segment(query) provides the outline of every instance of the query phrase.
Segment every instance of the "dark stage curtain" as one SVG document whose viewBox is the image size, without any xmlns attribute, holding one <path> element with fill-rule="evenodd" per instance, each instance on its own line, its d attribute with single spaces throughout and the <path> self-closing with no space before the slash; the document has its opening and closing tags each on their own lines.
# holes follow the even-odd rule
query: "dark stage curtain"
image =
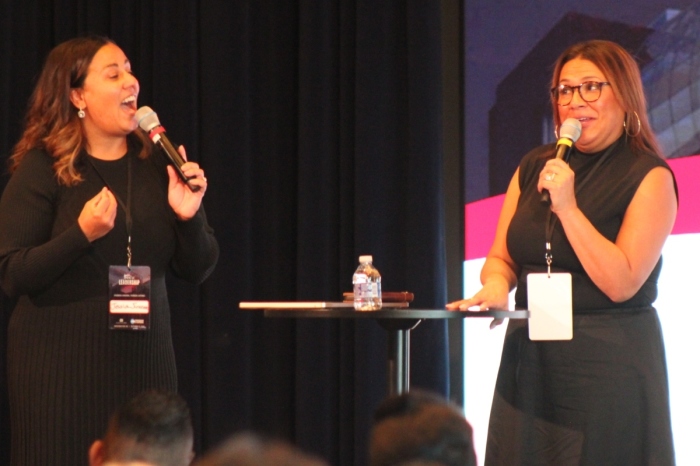
<svg viewBox="0 0 700 466">
<path fill-rule="evenodd" d="M 94 2 L 89 0 L 55 1 L 18 0 L 1 3 L 0 14 L 0 152 L 4 160 L 19 136 L 21 121 L 34 80 L 49 49 L 65 39 L 88 33 L 107 35 L 125 50 L 141 83 L 140 105 L 153 106 L 170 135 L 204 166 L 210 185 L 204 204 L 221 246 L 221 257 L 215 272 L 201 288 L 169 280 L 180 390 L 193 408 L 199 453 L 244 428 L 283 437 L 337 465 L 364 465 L 372 413 L 387 391 L 387 340 L 384 330 L 374 321 L 266 319 L 258 313 L 237 309 L 243 300 L 339 300 L 343 291 L 351 291 L 351 277 L 360 254 L 372 254 L 383 277 L 383 290 L 410 290 L 416 294 L 415 307 L 443 307 L 446 299 L 442 186 L 440 2 L 352 0 L 319 1 L 231 1 L 147 0 Z M 447 394 L 447 335 L 445 322 L 423 322 L 412 334 L 411 384 Z M 0 409 L 0 465 L 9 458 L 9 416 L 5 391 Z M 12 305 L 5 298 L 2 316 L 2 348 Z M 0 388 L 7 388 L 3 372 Z"/>
</svg>

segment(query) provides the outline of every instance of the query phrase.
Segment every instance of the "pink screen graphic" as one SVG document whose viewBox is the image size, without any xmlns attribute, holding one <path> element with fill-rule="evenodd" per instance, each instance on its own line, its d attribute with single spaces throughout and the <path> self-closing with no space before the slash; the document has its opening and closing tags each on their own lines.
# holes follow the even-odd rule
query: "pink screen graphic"
<svg viewBox="0 0 700 466">
<path fill-rule="evenodd" d="M 700 231 L 700 184 L 697 180 L 700 173 L 700 155 L 668 160 L 677 180 L 679 195 L 679 210 L 672 234 L 696 233 Z M 485 257 L 489 250 L 494 237 L 499 214 L 503 203 L 504 195 L 500 195 L 470 203 L 465 206 L 465 261 Z"/>
</svg>

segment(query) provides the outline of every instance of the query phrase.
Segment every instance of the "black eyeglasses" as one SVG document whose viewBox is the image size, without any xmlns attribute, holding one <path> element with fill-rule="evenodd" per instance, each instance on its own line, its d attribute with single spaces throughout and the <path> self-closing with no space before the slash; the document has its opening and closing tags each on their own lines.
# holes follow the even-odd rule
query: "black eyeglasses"
<svg viewBox="0 0 700 466">
<path fill-rule="evenodd" d="M 602 91 L 603 85 L 610 85 L 609 82 L 586 81 L 577 86 L 570 86 L 561 84 L 551 89 L 552 96 L 559 106 L 564 106 L 569 105 L 572 101 L 575 89 L 578 89 L 580 97 L 586 102 L 594 102 L 600 98 Z"/>
</svg>

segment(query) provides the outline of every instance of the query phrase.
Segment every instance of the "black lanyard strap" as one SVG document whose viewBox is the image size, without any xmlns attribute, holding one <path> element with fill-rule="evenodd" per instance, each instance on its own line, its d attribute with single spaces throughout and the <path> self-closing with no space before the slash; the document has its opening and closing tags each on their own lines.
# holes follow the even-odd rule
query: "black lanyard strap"
<svg viewBox="0 0 700 466">
<path fill-rule="evenodd" d="M 132 258 L 131 241 L 131 237 L 133 221 L 131 212 L 132 188 L 132 160 L 129 152 L 126 153 L 127 162 L 127 199 L 125 204 L 116 192 L 105 179 L 97 168 L 92 158 L 88 157 L 89 162 L 103 183 L 108 187 L 115 197 L 118 203 L 125 213 L 127 237 L 127 268 L 131 269 Z"/>
<path fill-rule="evenodd" d="M 547 264 L 547 271 L 548 277 L 551 273 L 551 266 L 553 259 L 551 243 L 553 234 L 558 218 L 558 217 L 553 214 L 550 206 L 547 214 L 547 218 L 545 224 L 545 260 Z M 582 187 L 588 183 L 592 178 L 593 175 L 610 156 L 617 146 L 622 143 L 620 139 L 609 147 L 601 154 L 593 167 L 580 182 L 576 182 L 574 192 L 576 197 L 580 194 Z"/>
</svg>

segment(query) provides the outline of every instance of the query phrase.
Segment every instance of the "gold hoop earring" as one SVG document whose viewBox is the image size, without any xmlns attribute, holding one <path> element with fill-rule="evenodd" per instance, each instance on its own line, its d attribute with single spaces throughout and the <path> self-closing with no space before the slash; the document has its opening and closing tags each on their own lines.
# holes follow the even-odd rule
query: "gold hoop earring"
<svg viewBox="0 0 700 466">
<path fill-rule="evenodd" d="M 77 114 L 80 119 L 84 119 L 86 114 L 82 108 L 80 108 L 77 113 Z"/>
<path fill-rule="evenodd" d="M 632 133 L 630 132 L 630 128 L 627 124 L 627 120 L 630 113 L 626 113 L 625 118 L 623 121 L 623 126 L 625 129 L 626 134 L 631 137 L 636 137 L 641 131 L 641 122 L 639 116 L 636 111 L 633 111 L 637 121 L 637 128 L 636 132 Z"/>
</svg>

